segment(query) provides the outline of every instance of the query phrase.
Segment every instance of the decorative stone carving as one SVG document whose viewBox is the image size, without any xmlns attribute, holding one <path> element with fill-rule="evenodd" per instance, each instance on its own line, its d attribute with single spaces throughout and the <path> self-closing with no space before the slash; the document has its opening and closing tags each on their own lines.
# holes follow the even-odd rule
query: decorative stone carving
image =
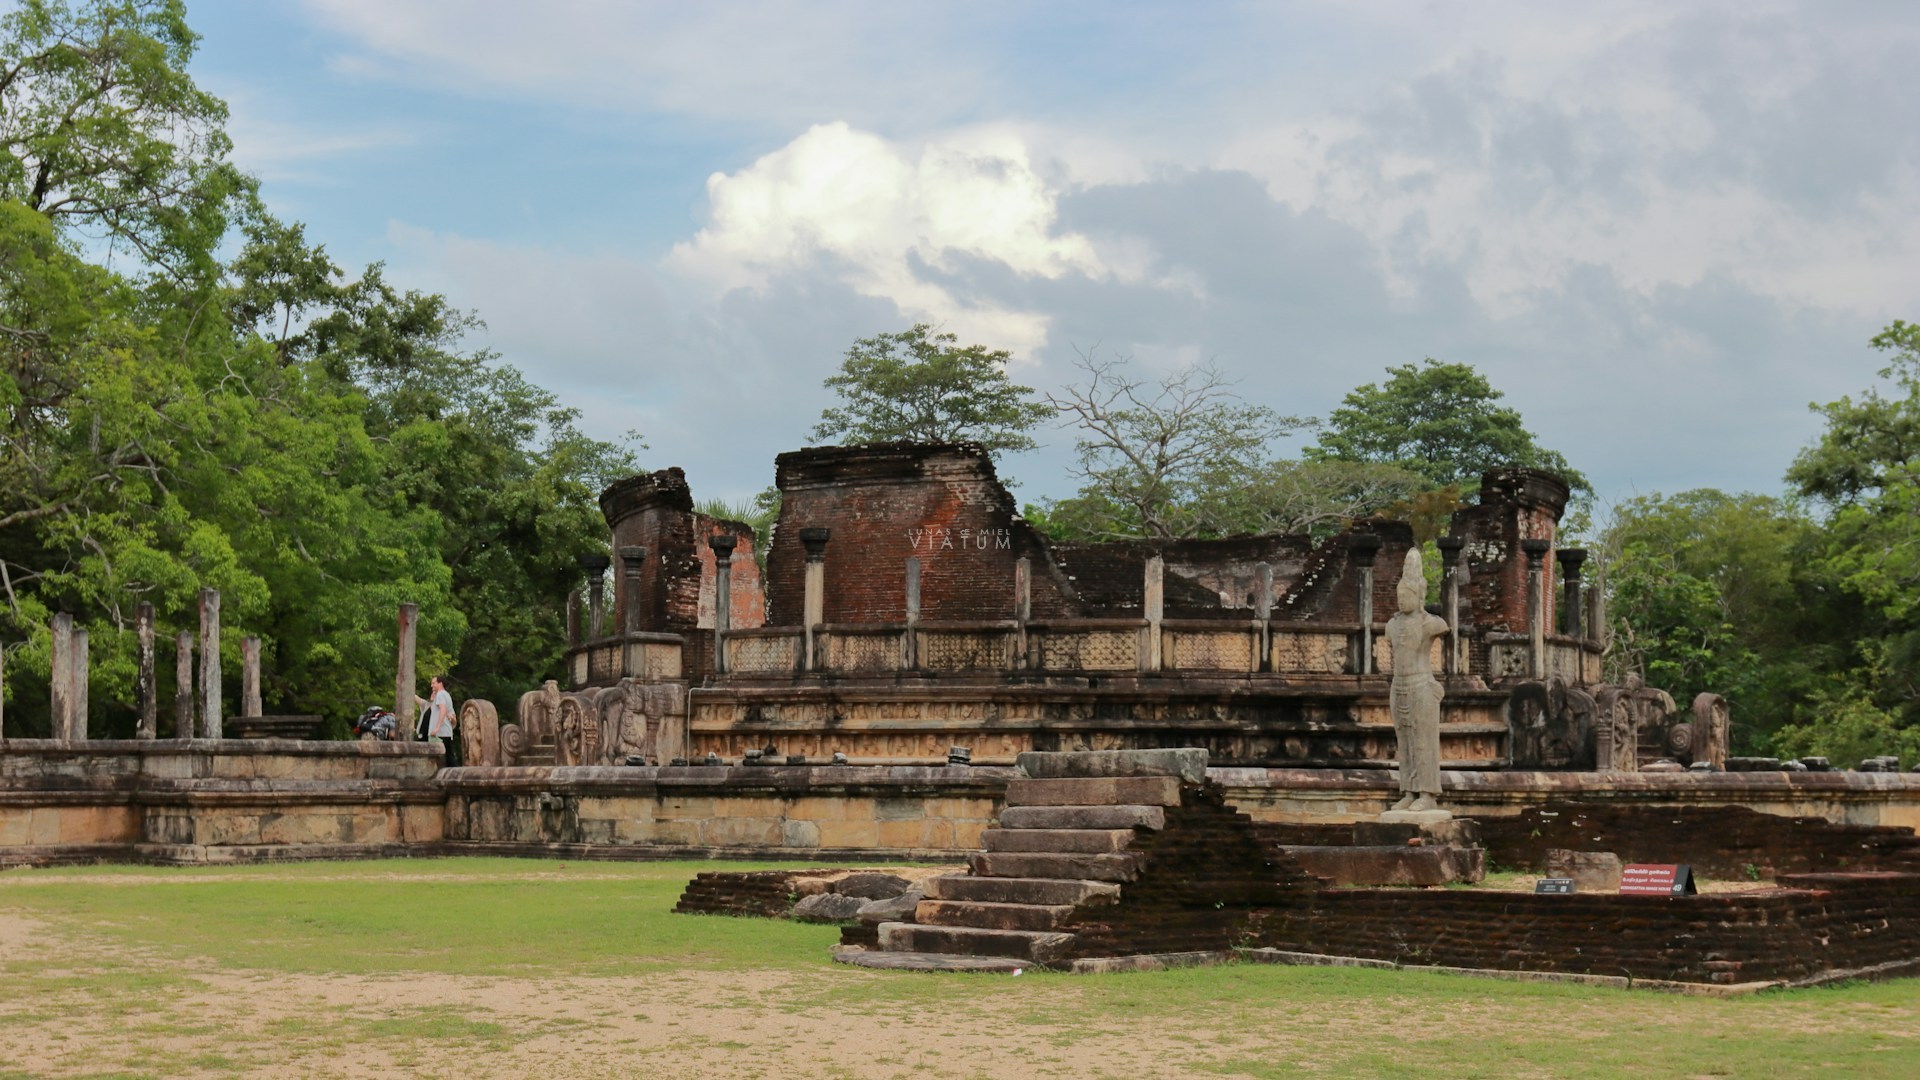
<svg viewBox="0 0 1920 1080">
<path fill-rule="evenodd" d="M 1395 726 L 1401 797 L 1392 810 L 1422 812 L 1438 810 L 1441 702 L 1445 690 L 1435 677 L 1431 661 L 1433 641 L 1449 632 L 1447 621 L 1424 610 L 1426 585 L 1420 548 L 1408 550 L 1396 592 L 1398 611 L 1388 622 L 1385 632 L 1392 647 L 1394 662 L 1389 703 Z"/>
<path fill-rule="evenodd" d="M 1507 710 L 1512 764 L 1517 768 L 1560 770 L 1585 770 L 1595 766 L 1595 719 L 1599 709 L 1593 695 L 1578 687 L 1571 686 L 1557 677 L 1549 682 L 1529 681 L 1517 685 L 1510 694 Z"/>
<path fill-rule="evenodd" d="M 467 699 L 461 706 L 458 719 L 462 765 L 467 766 L 496 766 L 502 764 L 500 753 L 500 728 L 496 707 L 485 699 Z"/>
<path fill-rule="evenodd" d="M 680 683 L 643 683 L 632 678 L 623 678 L 617 686 L 600 690 L 595 698 L 602 763 L 611 765 L 624 764 L 629 757 L 637 756 L 649 761 L 659 759 L 660 737 L 663 726 L 684 715 L 685 689 Z"/>
<path fill-rule="evenodd" d="M 599 764 L 601 739 L 596 705 L 589 694 L 563 694 L 557 710 L 558 726 L 555 736 L 555 752 L 556 764 L 565 766 Z"/>
<path fill-rule="evenodd" d="M 528 744 L 524 730 L 519 724 L 507 724 L 499 726 L 498 741 L 499 764 L 503 766 L 517 765 L 526 755 Z"/>
<path fill-rule="evenodd" d="M 1693 761 L 1709 763 L 1714 769 L 1725 769 L 1730 745 L 1730 706 L 1720 695 L 1702 692 L 1695 697 L 1692 706 L 1694 745 Z"/>
<path fill-rule="evenodd" d="M 536 744 L 548 737 L 556 737 L 559 729 L 559 709 L 563 694 L 555 680 L 547 680 L 539 690 L 525 693 L 520 698 L 516 718 L 528 745 Z"/>
</svg>

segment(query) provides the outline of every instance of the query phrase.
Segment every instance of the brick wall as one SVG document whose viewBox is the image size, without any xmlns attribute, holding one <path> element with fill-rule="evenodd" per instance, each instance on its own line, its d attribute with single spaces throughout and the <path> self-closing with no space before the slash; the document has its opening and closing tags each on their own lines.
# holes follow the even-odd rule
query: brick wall
<svg viewBox="0 0 1920 1080">
<path fill-rule="evenodd" d="M 717 575 L 715 558 L 707 538 L 717 534 L 732 534 L 738 541 L 731 564 L 732 627 L 757 627 L 765 623 L 764 585 L 753 553 L 754 531 L 743 523 L 718 519 L 694 511 L 690 490 L 681 469 L 672 468 L 625 479 L 610 486 L 601 496 L 601 507 L 612 531 L 615 558 L 612 570 L 613 596 L 609 633 L 626 629 L 628 609 L 638 601 L 637 631 L 689 634 L 684 673 L 697 678 L 711 670 L 711 633 L 715 623 Z M 645 548 L 637 599 L 619 551 L 634 546 Z"/>
<path fill-rule="evenodd" d="M 1821 818 L 1779 816 L 1737 806 L 1680 806 L 1656 808 L 1599 804 L 1551 803 L 1527 809 L 1515 817 L 1481 819 L 1483 842 L 1493 863 L 1508 868 L 1539 869 L 1548 849 L 1615 852 L 1624 862 L 1687 863 L 1702 875 L 1731 880 L 1820 871 L 1901 870 L 1920 872 L 1920 839 L 1908 828 L 1834 823 Z"/>
<path fill-rule="evenodd" d="M 1454 513 L 1450 533 L 1466 541 L 1462 556 L 1471 576 L 1463 603 L 1476 629 L 1524 632 L 1527 628 L 1527 559 L 1519 544 L 1522 539 L 1555 540 L 1558 520 L 1570 494 L 1565 484 L 1551 474 L 1529 469 L 1505 469 L 1484 473 L 1477 505 Z M 1554 555 L 1550 548 L 1543 561 L 1543 587 L 1546 591 L 1547 627 L 1555 626 Z M 1475 657 L 1484 670 L 1484 655 Z"/>
<path fill-rule="evenodd" d="M 1896 961 L 1920 959 L 1920 874 L 1833 873 L 1785 876 L 1782 889 L 1759 893 L 1661 897 L 1579 894 L 1562 896 L 1459 890 L 1329 889 L 1293 907 L 1276 907 L 1254 914 L 1248 935 L 1256 947 L 1394 961 L 1405 964 L 1561 972 L 1723 984 L 1777 980 L 1794 981 Z"/>
<path fill-rule="evenodd" d="M 974 445 L 891 444 L 878 446 L 813 448 L 779 455 L 776 482 L 782 494 L 781 518 L 768 559 L 767 618 L 770 625 L 795 626 L 802 622 L 805 554 L 800 539 L 801 528 L 826 527 L 833 533 L 825 551 L 825 621 L 832 623 L 898 622 L 904 620 L 906 559 L 917 556 L 921 564 L 921 615 L 929 621 L 1006 620 L 1014 617 L 1014 565 L 1021 556 L 1032 560 L 1032 615 L 1038 621 L 1076 613 L 1070 586 L 1054 565 L 1043 538 L 1018 514 L 1013 498 L 998 481 L 990 458 Z"/>
</svg>

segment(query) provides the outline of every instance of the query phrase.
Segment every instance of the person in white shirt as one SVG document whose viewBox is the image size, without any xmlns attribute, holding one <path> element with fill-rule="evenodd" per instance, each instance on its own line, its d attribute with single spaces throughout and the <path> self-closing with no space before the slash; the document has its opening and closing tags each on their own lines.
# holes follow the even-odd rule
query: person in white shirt
<svg viewBox="0 0 1920 1080">
<path fill-rule="evenodd" d="M 444 675 L 436 675 L 431 679 L 432 695 L 430 699 L 416 696 L 416 703 L 426 709 L 422 717 L 421 728 L 426 738 L 438 738 L 443 740 L 446 767 L 456 767 L 459 763 L 459 755 L 455 736 L 456 728 L 454 711 Z"/>
</svg>

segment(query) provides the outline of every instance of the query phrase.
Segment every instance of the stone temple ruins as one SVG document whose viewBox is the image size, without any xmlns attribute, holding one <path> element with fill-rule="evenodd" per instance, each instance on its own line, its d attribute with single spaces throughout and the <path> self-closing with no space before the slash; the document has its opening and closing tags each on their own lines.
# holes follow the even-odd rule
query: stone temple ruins
<svg viewBox="0 0 1920 1080">
<path fill-rule="evenodd" d="M 1854 768 L 1733 756 L 1729 704 L 1710 692 L 1683 702 L 1634 678 L 1608 682 L 1605 591 L 1582 576 L 1586 552 L 1557 543 L 1569 488 L 1553 474 L 1516 468 L 1487 473 L 1472 504 L 1454 513 L 1429 569 L 1407 521 L 1365 518 L 1334 535 L 1083 544 L 1053 542 L 1023 519 L 979 446 L 895 444 L 798 450 L 777 459 L 780 516 L 770 538 L 699 512 L 678 468 L 623 479 L 602 494 L 611 554 L 587 562 L 570 610 L 565 674 L 510 701 L 461 703 L 462 768 L 440 769 L 438 748 L 418 743 L 300 739 L 301 721 L 259 716 L 257 646 L 245 666 L 240 717 L 222 717 L 217 595 L 202 599 L 200 642 L 178 640 L 176 739 L 157 738 L 151 611 L 143 612 L 141 739 L 85 738 L 85 641 L 56 628 L 55 739 L 0 743 L 0 865 L 96 860 L 180 862 L 484 853 L 584 858 L 735 857 L 798 859 L 824 867 L 911 861 L 953 864 L 932 877 L 820 871 L 700 875 L 680 903 L 691 912 L 807 915 L 843 923 L 839 960 L 892 968 L 1049 966 L 1089 972 L 1222 958 L 1537 971 L 1577 978 L 1747 988 L 1920 970 L 1920 777 L 1880 758 Z M 1417 887 L 1481 881 L 1489 865 L 1544 873 L 1560 894 Z M 412 687 L 411 609 L 399 618 L 397 686 Z M 1751 883 L 1748 891 L 1693 894 L 1693 877 Z M 1635 892 L 1649 865 L 1672 884 L 1663 896 Z"/>
</svg>

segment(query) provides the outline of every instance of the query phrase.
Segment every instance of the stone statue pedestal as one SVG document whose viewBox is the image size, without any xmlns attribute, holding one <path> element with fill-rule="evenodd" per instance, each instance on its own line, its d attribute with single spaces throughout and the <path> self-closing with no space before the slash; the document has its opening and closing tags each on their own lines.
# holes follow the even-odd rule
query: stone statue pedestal
<svg viewBox="0 0 1920 1080">
<path fill-rule="evenodd" d="M 1359 845 L 1407 845 L 1415 841 L 1431 846 L 1479 847 L 1481 843 L 1478 823 L 1468 818 L 1454 818 L 1448 811 L 1389 811 L 1376 820 L 1355 822 L 1353 826 L 1354 844 Z"/>
<path fill-rule="evenodd" d="M 1384 824 L 1411 825 L 1424 827 L 1445 825 L 1453 820 L 1453 814 L 1446 809 L 1416 810 L 1388 810 L 1379 815 L 1377 821 Z"/>
</svg>

